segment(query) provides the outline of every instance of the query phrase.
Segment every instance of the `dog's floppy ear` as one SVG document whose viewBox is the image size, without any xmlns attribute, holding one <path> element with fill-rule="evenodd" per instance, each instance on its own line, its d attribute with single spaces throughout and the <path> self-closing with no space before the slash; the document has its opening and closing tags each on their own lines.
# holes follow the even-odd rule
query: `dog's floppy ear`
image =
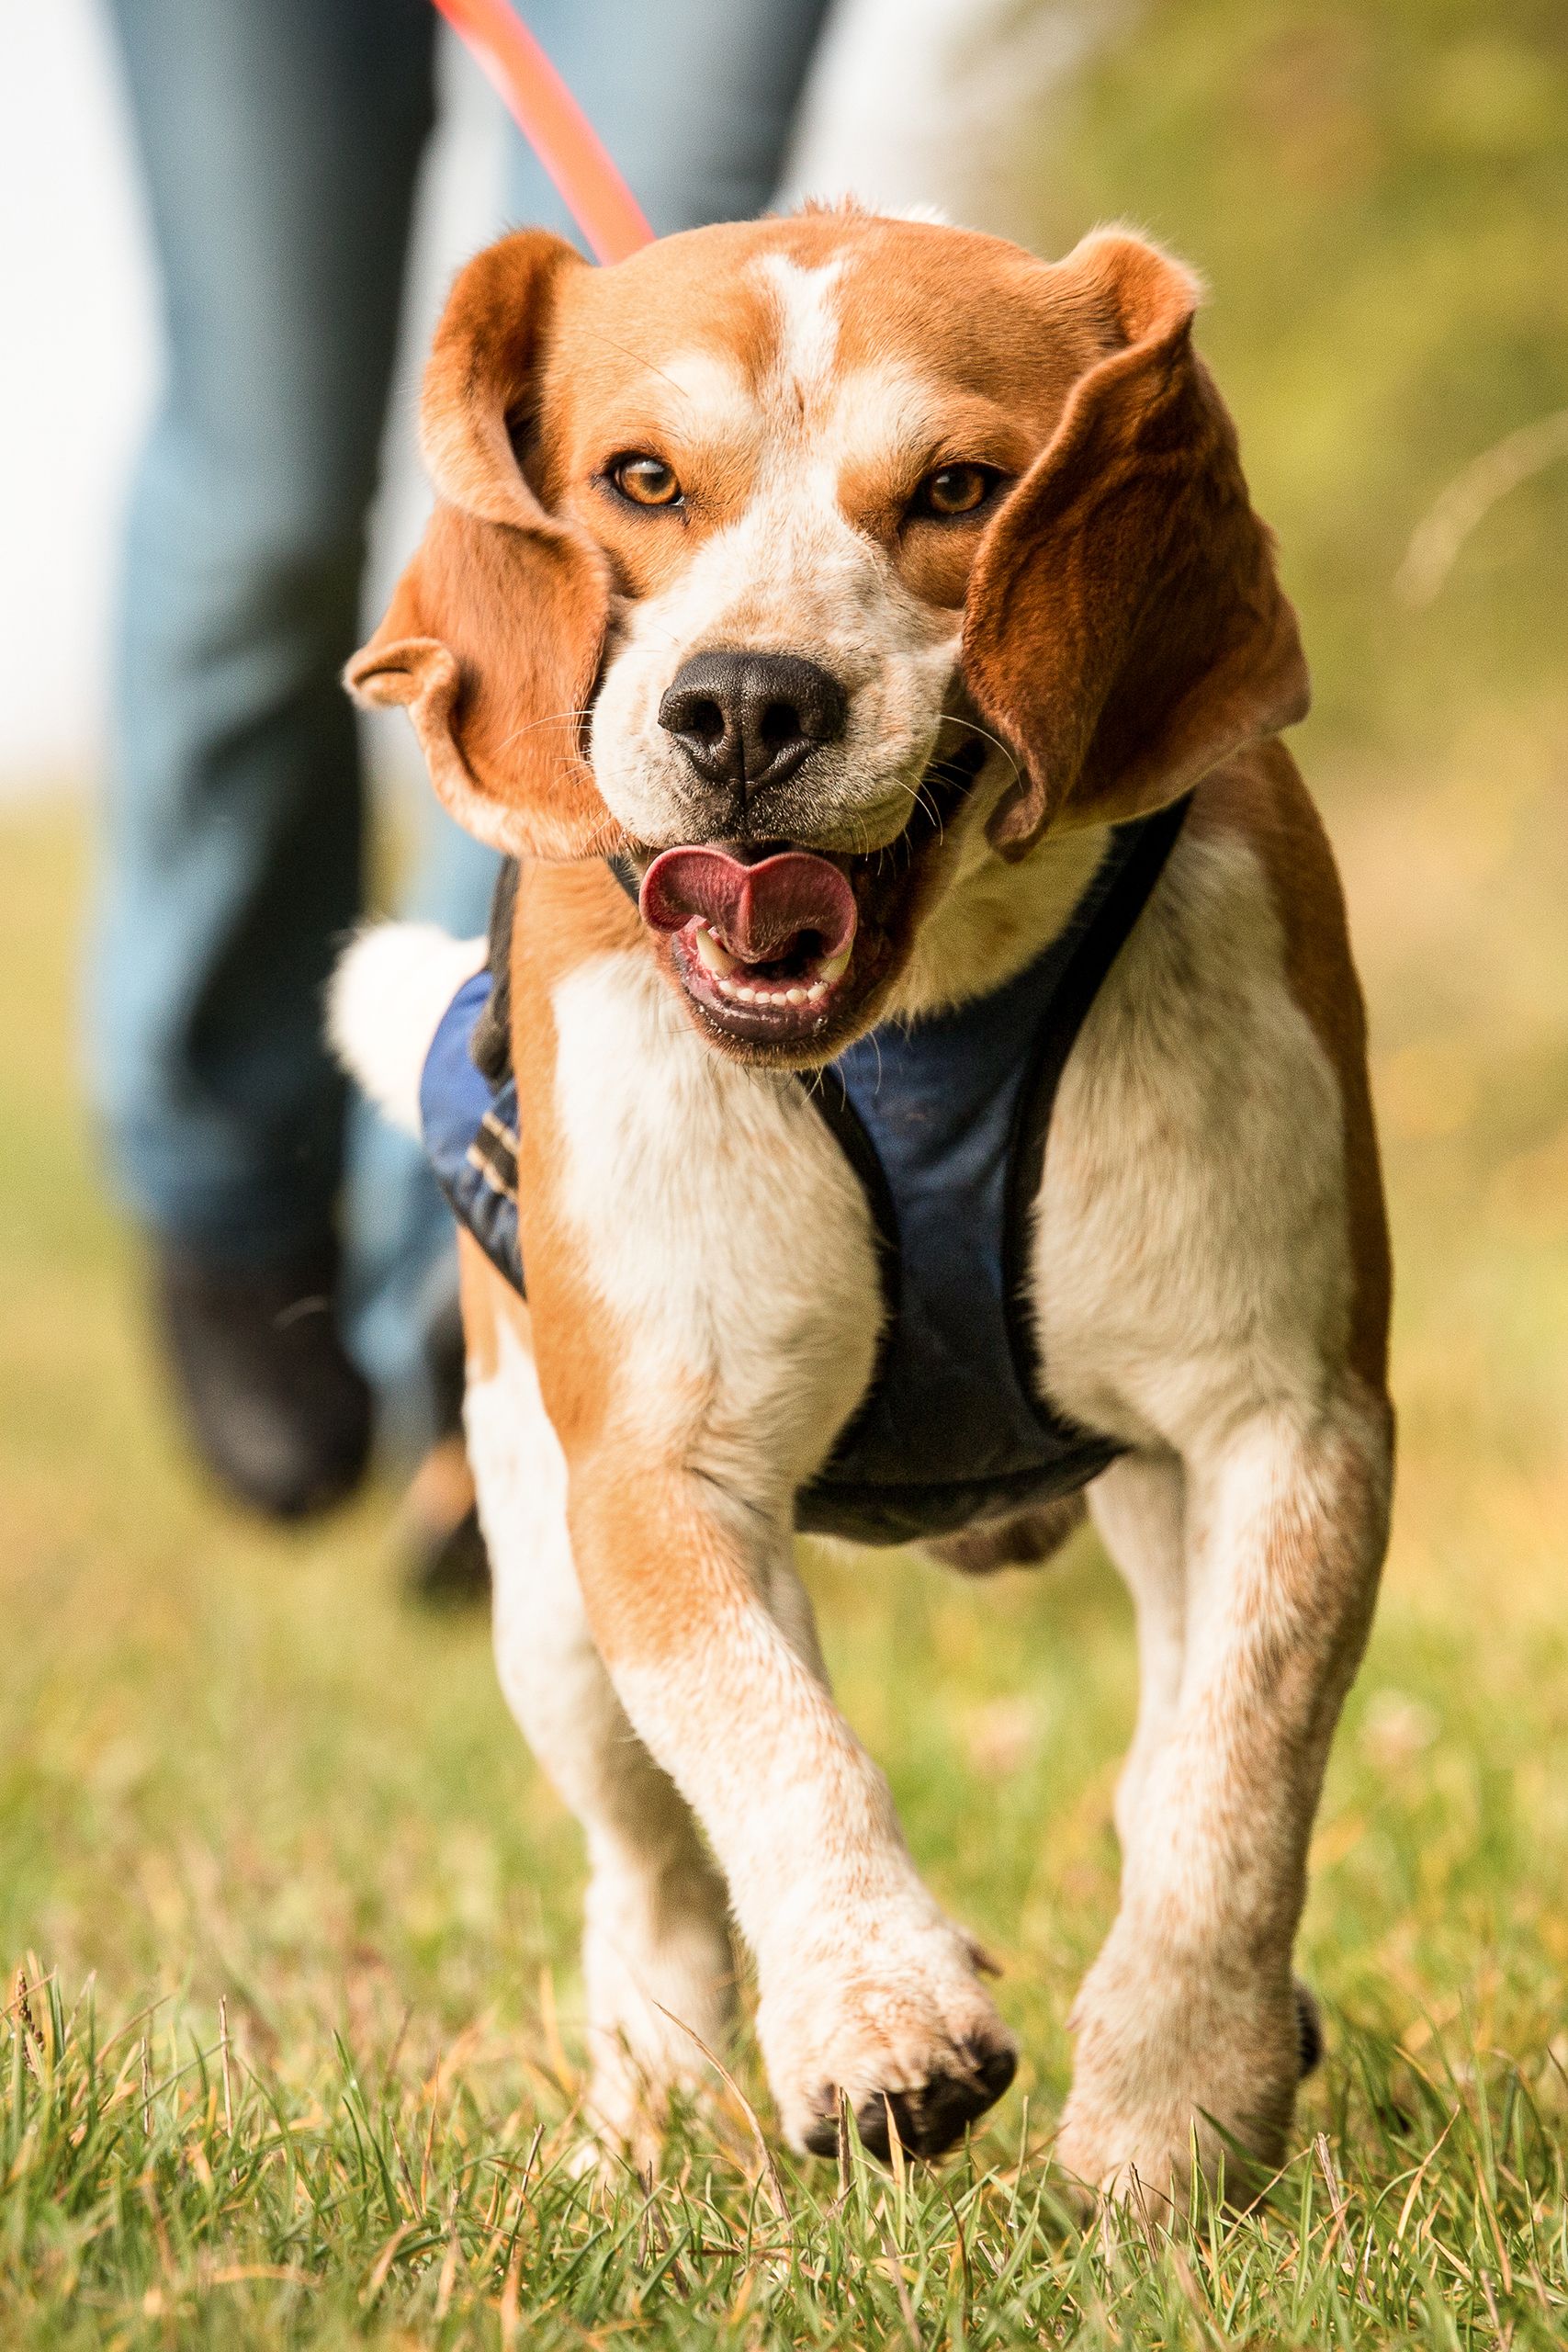
<svg viewBox="0 0 1568 2352">
<path fill-rule="evenodd" d="M 527 411 L 532 379 L 562 273 L 586 266 L 564 242 L 540 232 L 520 232 L 476 256 L 456 280 L 433 346 L 422 398 L 422 447 L 438 495 L 423 545 L 400 582 L 382 623 L 345 671 L 350 690 L 365 704 L 407 704 L 435 788 L 453 816 L 475 836 L 503 852 L 563 861 L 603 852 L 616 837 L 582 753 L 582 722 L 598 668 L 608 607 L 604 558 L 586 534 L 547 512 L 525 481 L 513 447 L 513 426 Z"/>
<path fill-rule="evenodd" d="M 1198 288 L 1181 266 L 1130 234 L 1104 232 L 1084 241 L 1060 267 L 1066 294 L 1110 331 L 1115 345 L 1078 379 L 1052 441 L 1001 510 L 979 550 L 966 597 L 963 670 L 975 702 L 1020 759 L 1020 777 L 991 820 L 991 840 L 1006 856 L 1021 855 L 1067 804 L 1086 820 L 1122 820 L 1171 800 L 1234 750 L 1303 717 L 1310 691 L 1293 610 L 1277 582 L 1270 536 L 1251 507 L 1231 421 L 1190 339 Z"/>
</svg>

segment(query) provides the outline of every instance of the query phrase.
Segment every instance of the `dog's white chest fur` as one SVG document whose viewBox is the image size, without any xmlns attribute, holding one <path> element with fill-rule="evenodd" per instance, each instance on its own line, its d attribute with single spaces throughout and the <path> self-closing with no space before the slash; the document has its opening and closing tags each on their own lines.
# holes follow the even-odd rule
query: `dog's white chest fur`
<svg viewBox="0 0 1568 2352">
<path fill-rule="evenodd" d="M 624 1327 L 651 1416 L 674 1398 L 701 1397 L 705 1464 L 722 1480 L 744 1455 L 741 1491 L 793 1489 L 818 1468 L 869 1379 L 881 1315 L 873 1222 L 857 1180 L 795 1078 L 765 1075 L 723 1061 L 691 1031 L 649 958 L 608 954 L 579 967 L 554 989 L 557 1108 L 567 1151 L 566 1201 L 592 1283 Z"/>
</svg>

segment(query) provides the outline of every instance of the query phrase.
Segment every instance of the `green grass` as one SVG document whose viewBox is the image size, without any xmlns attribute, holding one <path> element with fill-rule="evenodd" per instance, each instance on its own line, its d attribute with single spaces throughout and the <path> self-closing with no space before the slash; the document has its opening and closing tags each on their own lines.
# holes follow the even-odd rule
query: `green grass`
<svg viewBox="0 0 1568 2352">
<path fill-rule="evenodd" d="M 828 2177 L 807 2182 L 759 2159 L 739 2102 L 678 2141 L 660 2177 L 604 2187 L 573 2178 L 558 2086 L 531 2083 L 481 2030 L 421 2078 L 400 2057 L 357 2058 L 341 2037 L 321 2053 L 310 2091 L 238 2064 L 228 2045 L 144 2014 L 96 2046 L 90 2007 L 70 2019 L 53 1984 L 33 1996 L 14 2041 L 7 2143 L 17 2209 L 59 2343 L 438 2343 L 792 2345 L 1404 2341 L 1560 2345 L 1566 2240 L 1562 2156 L 1539 2100 L 1519 2071 L 1494 2063 L 1433 2075 L 1388 2043 L 1359 2036 L 1324 2131 L 1282 2177 L 1267 2214 L 1238 2222 L 1195 2202 L 1190 2232 L 1168 2233 L 1134 2212 L 1082 2234 L 1063 2212 L 1024 2116 L 1016 2146 L 969 2150 L 942 2174 L 879 2171 L 855 2147 Z M 1336 2138 L 1356 2150 L 1342 2169 Z"/>
<path fill-rule="evenodd" d="M 838 1690 L 891 1778 L 921 1865 L 1007 1965 L 998 1996 L 1023 2044 L 1019 2086 L 956 2162 L 905 2177 L 764 2159 L 739 2095 L 769 2114 L 749 2047 L 651 2188 L 577 2180 L 579 1840 L 502 1711 L 480 1623 L 418 1616 L 396 1596 L 389 1497 L 292 1541 L 229 1518 L 189 1478 L 145 1361 L 136 1267 L 103 1199 L 72 1065 L 83 828 L 50 813 L 0 823 L 0 2346 L 679 2345 L 1558 2346 L 1568 2338 L 1568 711 L 1560 587 L 1568 466 L 1538 477 L 1486 518 L 1428 611 L 1400 609 L 1389 586 L 1411 528 L 1475 452 L 1568 398 L 1568 30 L 1554 0 L 1164 1 L 1085 83 L 1057 178 L 1063 243 L 1096 215 L 1133 216 L 1202 263 L 1215 293 L 1204 327 L 1306 622 L 1319 698 L 1302 743 L 1339 843 L 1370 999 L 1399 1271 L 1394 1362 L 1403 1460 L 1384 1602 L 1328 1773 L 1301 1957 L 1329 2018 L 1328 2063 L 1303 2096 L 1291 2162 L 1268 2209 L 1164 2244 L 1135 2214 L 1085 2234 L 1062 2208 L 1049 2150 L 1071 2060 L 1066 2014 L 1115 1904 L 1110 1791 L 1131 1723 L 1135 1674 L 1127 1602 L 1090 1543 L 1049 1575 L 965 1588 L 915 1558 L 811 1564 Z"/>
</svg>

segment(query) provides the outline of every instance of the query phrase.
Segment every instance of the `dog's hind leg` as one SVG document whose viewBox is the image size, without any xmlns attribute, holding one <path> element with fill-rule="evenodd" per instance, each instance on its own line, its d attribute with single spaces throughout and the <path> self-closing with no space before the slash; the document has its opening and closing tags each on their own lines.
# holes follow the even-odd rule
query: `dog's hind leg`
<svg viewBox="0 0 1568 2352">
<path fill-rule="evenodd" d="M 1392 1443 L 1388 1408 L 1349 1378 L 1320 1406 L 1267 1405 L 1192 1448 L 1161 1506 L 1146 1478 L 1141 1510 L 1121 1464 L 1103 1520 L 1138 1595 L 1142 1634 L 1156 1626 L 1155 1681 L 1117 1806 L 1123 1849 L 1121 1910 L 1074 2007 L 1078 2058 L 1057 2149 L 1065 2167 L 1095 2187 L 1185 2199 L 1195 2137 L 1201 2168 L 1243 2197 L 1257 2191 L 1283 2155 L 1297 2078 L 1315 2055 L 1316 2020 L 1291 1978 L 1292 1948 L 1305 1891 L 1306 1852 L 1330 1736 L 1366 1635 L 1386 1535 Z M 1173 1532 L 1180 1525 L 1179 1586 Z"/>
<path fill-rule="evenodd" d="M 494 1582 L 494 1645 L 503 1694 L 539 1761 L 585 1829 L 590 1867 L 582 1950 L 591 2056 L 589 2120 L 599 2141 L 645 2160 L 656 2146 L 671 2093 L 711 2077 L 697 2041 L 718 2051 L 733 2012 L 734 1970 L 725 1885 L 705 1849 L 689 1808 L 633 1730 L 612 1688 L 585 1620 L 567 1527 L 565 1462 L 537 1392 L 525 1312 L 464 1236 L 464 1285 L 469 1362 L 466 1427 Z"/>
<path fill-rule="evenodd" d="M 1100 1475 L 1089 1490 L 1089 1506 L 1098 1534 L 1128 1589 L 1135 1611 L 1139 1667 L 1139 1700 L 1135 1732 L 1118 1781 L 1113 1814 L 1123 1849 L 1128 1845 L 1148 1768 L 1172 1725 L 1179 1698 L 1186 1639 L 1187 1577 L 1184 1538 L 1185 1477 L 1180 1459 L 1170 1453 L 1124 1454 Z"/>
</svg>

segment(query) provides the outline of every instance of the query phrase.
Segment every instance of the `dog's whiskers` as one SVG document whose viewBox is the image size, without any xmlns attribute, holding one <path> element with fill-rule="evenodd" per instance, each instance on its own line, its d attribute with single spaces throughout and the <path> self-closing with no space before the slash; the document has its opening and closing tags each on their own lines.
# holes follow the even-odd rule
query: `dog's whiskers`
<svg viewBox="0 0 1568 2352">
<path fill-rule="evenodd" d="M 583 721 L 592 716 L 591 707 L 576 708 L 547 714 L 516 729 L 497 746 L 497 753 L 506 749 L 529 732 L 554 724 Z"/>
<path fill-rule="evenodd" d="M 989 729 L 955 714 L 944 714 L 944 722 L 965 729 L 994 746 L 1008 760 L 1013 779 L 1018 779 L 1021 773 L 1017 760 L 1005 741 Z"/>
</svg>

